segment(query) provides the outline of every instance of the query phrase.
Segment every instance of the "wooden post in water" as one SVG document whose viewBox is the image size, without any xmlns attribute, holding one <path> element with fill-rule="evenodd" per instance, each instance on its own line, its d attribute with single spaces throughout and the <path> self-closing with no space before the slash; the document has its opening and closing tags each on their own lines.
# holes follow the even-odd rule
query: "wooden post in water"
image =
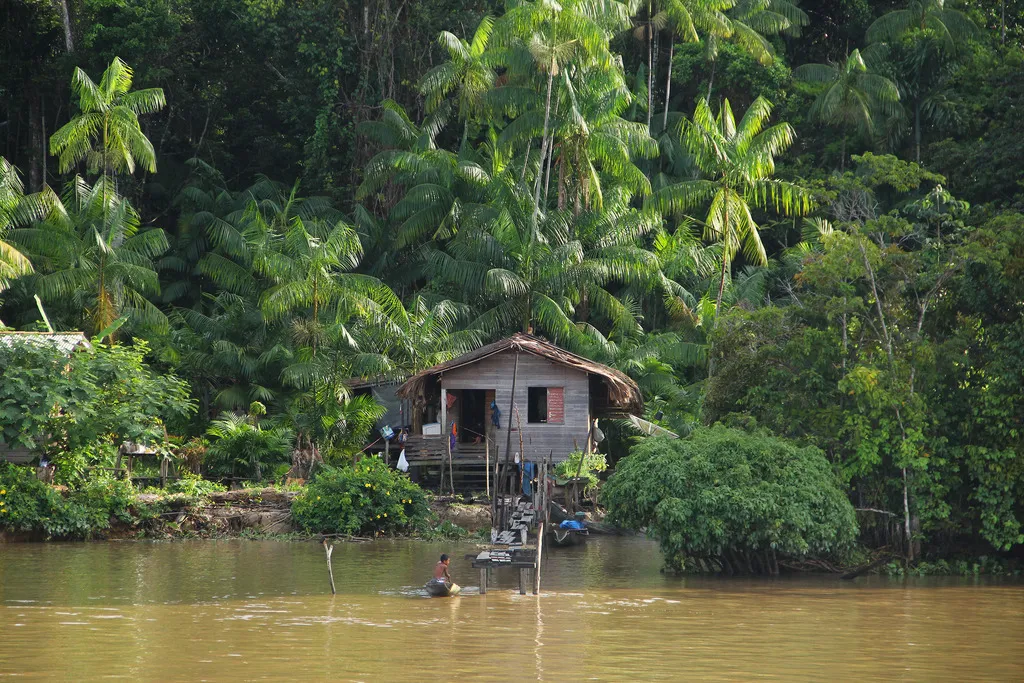
<svg viewBox="0 0 1024 683">
<path fill-rule="evenodd" d="M 327 539 L 323 538 L 323 544 L 326 554 L 327 565 L 329 573 L 330 582 L 332 595 L 336 594 L 336 591 L 331 561 L 333 549 L 334 545 L 329 545 Z"/>
<path fill-rule="evenodd" d="M 496 482 L 496 494 L 503 494 L 505 476 L 511 478 L 509 471 L 509 464 L 511 445 L 512 417 L 515 405 L 515 394 L 518 370 L 519 353 L 518 347 L 514 363 L 513 376 L 509 402 L 508 423 L 504 464 L 501 480 L 502 486 Z M 495 528 L 502 529 L 504 528 L 506 520 L 503 507 L 501 517 Z"/>
<path fill-rule="evenodd" d="M 537 558 L 534 573 L 534 595 L 539 595 L 541 579 L 541 570 L 543 543 L 545 527 L 544 522 L 539 522 L 538 526 L 537 547 Z"/>
<path fill-rule="evenodd" d="M 482 595 L 487 593 L 487 570 L 484 566 L 480 570 L 480 594 Z"/>
<path fill-rule="evenodd" d="M 451 446 L 452 436 L 450 428 L 448 433 L 445 437 L 445 442 L 447 446 L 449 481 L 449 485 L 451 494 L 454 495 L 454 485 L 452 461 L 452 444 Z M 443 463 L 442 468 L 443 470 Z"/>
<path fill-rule="evenodd" d="M 489 436 L 485 436 L 485 486 L 486 494 L 490 499 L 490 470 L 489 472 L 490 461 L 489 452 L 490 454 L 489 443 Z M 487 427 L 484 431 L 488 431 Z"/>
</svg>

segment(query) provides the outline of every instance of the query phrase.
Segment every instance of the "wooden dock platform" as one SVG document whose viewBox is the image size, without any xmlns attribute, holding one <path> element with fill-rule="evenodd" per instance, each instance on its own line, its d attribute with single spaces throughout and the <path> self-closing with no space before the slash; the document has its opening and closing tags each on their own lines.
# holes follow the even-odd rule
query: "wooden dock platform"
<svg viewBox="0 0 1024 683">
<path fill-rule="evenodd" d="M 475 555 L 471 554 L 466 556 L 473 567 L 480 570 L 480 593 L 486 595 L 489 571 L 504 567 L 519 569 L 519 593 L 525 596 L 528 586 L 533 585 L 533 593 L 538 594 L 540 584 L 538 575 L 543 543 L 543 526 L 533 502 L 515 497 L 502 497 L 498 507 L 505 507 L 501 518 L 508 519 L 507 527 L 500 531 L 492 528 L 492 542 L 488 547 Z"/>
</svg>

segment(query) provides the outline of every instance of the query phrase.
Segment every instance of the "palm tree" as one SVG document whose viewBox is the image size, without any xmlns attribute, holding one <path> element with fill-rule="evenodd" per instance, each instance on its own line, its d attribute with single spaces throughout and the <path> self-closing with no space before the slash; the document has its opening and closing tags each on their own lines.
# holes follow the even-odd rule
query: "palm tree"
<svg viewBox="0 0 1024 683">
<path fill-rule="evenodd" d="M 661 130 L 667 131 L 675 39 L 678 35 L 685 42 L 699 42 L 701 34 L 723 38 L 731 37 L 732 31 L 729 19 L 723 12 L 735 5 L 735 0 L 661 0 L 662 10 L 666 18 L 666 25 L 670 32 L 670 47 L 666 80 L 665 105 Z M 651 80 L 649 88 L 654 84 Z"/>
<path fill-rule="evenodd" d="M 166 316 L 146 298 L 160 293 L 160 287 L 153 261 L 169 248 L 166 236 L 161 229 L 140 230 L 139 216 L 127 200 L 116 193 L 109 179 L 101 178 L 92 186 L 77 176 L 62 198 L 63 211 L 54 212 L 36 226 L 12 231 L 13 240 L 25 247 L 37 264 L 37 287 L 41 296 L 49 301 L 71 303 L 76 307 L 88 330 L 95 334 L 106 329 L 120 317 L 127 316 L 132 322 L 159 328 L 167 327 Z"/>
<path fill-rule="evenodd" d="M 60 172 L 66 172 L 85 159 L 88 173 L 100 173 L 106 176 L 124 172 L 133 173 L 138 163 L 152 173 L 156 170 L 155 152 L 151 143 L 141 130 L 138 117 L 158 111 L 166 104 L 162 89 L 158 88 L 131 91 L 133 76 L 132 69 L 119 58 L 115 57 L 97 85 L 80 67 L 75 69 L 72 81 L 73 92 L 78 96 L 80 113 L 53 134 L 50 141 L 51 154 L 58 156 Z"/>
<path fill-rule="evenodd" d="M 726 12 L 730 30 L 727 38 L 738 45 L 764 66 L 774 63 L 775 51 L 766 37 L 785 33 L 794 34 L 798 32 L 800 27 L 809 24 L 809 18 L 798 6 L 798 0 L 738 0 L 734 6 Z M 710 32 L 707 39 L 707 53 L 712 65 L 708 88 L 708 98 L 711 97 L 717 61 L 719 35 Z"/>
<path fill-rule="evenodd" d="M 407 308 L 396 298 L 391 300 L 381 299 L 379 305 L 374 307 L 354 326 L 353 337 L 358 340 L 359 353 L 364 357 L 355 359 L 353 370 L 357 376 L 368 377 L 374 374 L 399 378 L 408 376 L 471 351 L 483 344 L 479 331 L 465 326 L 471 316 L 470 307 L 444 299 L 430 304 L 424 296 L 416 295 Z M 371 354 L 377 355 L 379 360 L 372 360 Z"/>
<path fill-rule="evenodd" d="M 13 244 L 4 240 L 9 231 L 13 229 L 41 219 L 60 205 L 59 200 L 47 187 L 41 193 L 25 195 L 23 184 L 16 168 L 4 158 L 0 156 L 0 292 L 4 291 L 12 279 L 32 273 L 33 269 L 30 259 Z"/>
<path fill-rule="evenodd" d="M 399 104 L 385 100 L 382 119 L 361 125 L 360 131 L 385 148 L 369 161 L 355 198 L 362 201 L 380 199 L 376 212 L 386 214 L 387 218 L 382 224 L 361 206 L 356 213 L 356 222 L 361 225 L 368 239 L 367 251 L 373 259 L 371 273 L 408 283 L 421 275 L 416 262 L 410 263 L 408 255 L 426 244 L 445 240 L 455 233 L 464 205 L 482 199 L 481 189 L 490 181 L 487 172 L 477 163 L 474 152 L 466 146 L 457 154 L 435 147 L 436 109 L 420 127 L 413 123 Z M 399 198 L 383 197 L 387 188 L 403 192 Z"/>
<path fill-rule="evenodd" d="M 619 68 L 609 48 L 609 41 L 615 30 L 620 30 L 629 24 L 628 6 L 615 0 L 570 0 L 561 4 L 546 0 L 516 4 L 503 16 L 497 27 L 497 47 L 510 54 L 523 47 L 532 60 L 537 71 L 544 79 L 543 123 L 540 128 L 541 142 L 540 161 L 534 181 L 534 212 L 539 215 L 541 211 L 540 195 L 546 161 L 552 152 L 551 128 L 552 98 L 555 78 L 567 68 L 595 67 L 611 70 Z"/>
<path fill-rule="evenodd" d="M 653 90 L 655 65 L 654 60 L 654 41 L 655 35 L 668 26 L 668 18 L 664 12 L 656 11 L 653 0 L 647 0 L 645 19 L 636 23 L 633 33 L 634 38 L 646 44 L 647 65 L 646 72 L 647 80 L 646 127 L 650 131 L 653 107 Z"/>
<path fill-rule="evenodd" d="M 584 71 L 576 82 L 564 78 L 563 89 L 567 96 L 565 105 L 552 127 L 553 148 L 551 161 L 558 171 L 558 209 L 564 209 L 569 195 L 573 196 L 574 212 L 578 215 L 582 209 L 599 208 L 603 205 L 604 187 L 617 185 L 628 188 L 631 193 L 642 196 L 650 193 L 650 181 L 636 165 L 635 160 L 654 158 L 658 150 L 645 125 L 628 121 L 622 115 L 629 106 L 632 95 L 620 78 L 597 69 Z"/>
<path fill-rule="evenodd" d="M 683 122 L 682 141 L 705 178 L 681 182 L 661 189 L 652 196 L 651 203 L 665 213 L 678 215 L 689 209 L 707 204 L 708 208 L 703 224 L 705 237 L 721 243 L 721 270 L 715 312 L 720 310 L 732 258 L 741 248 L 749 261 L 762 265 L 767 263 L 767 256 L 751 208 L 773 209 L 785 215 L 804 214 L 812 208 L 810 193 L 792 183 L 771 179 L 775 169 L 775 157 L 791 145 L 794 137 L 793 128 L 786 122 L 764 129 L 764 124 L 770 117 L 772 106 L 764 97 L 758 97 L 750 106 L 738 125 L 727 99 L 716 118 L 706 100 L 698 102 L 692 121 Z"/>
<path fill-rule="evenodd" d="M 866 39 L 869 43 L 894 42 L 913 31 L 932 31 L 939 37 L 948 51 L 953 52 L 957 50 L 958 42 L 976 35 L 977 27 L 967 15 L 958 10 L 947 8 L 945 0 L 911 0 L 905 8 L 891 11 L 875 20 L 869 27 L 866 34 Z"/>
<path fill-rule="evenodd" d="M 936 80 L 940 82 L 946 56 L 956 54 L 959 43 L 976 35 L 977 27 L 969 17 L 960 11 L 947 8 L 944 0 L 911 0 L 906 8 L 892 11 L 875 20 L 867 30 L 866 38 L 869 43 L 893 43 L 908 35 L 914 35 L 913 46 L 904 66 L 908 67 L 901 78 L 905 99 L 909 96 L 912 104 L 915 152 L 915 161 L 920 162 L 922 114 L 934 113 L 928 105 L 929 91 L 938 89 L 924 87 L 928 68 L 940 76 Z"/>
<path fill-rule="evenodd" d="M 850 129 L 854 128 L 863 136 L 870 139 L 875 132 L 875 117 L 879 115 L 888 116 L 894 115 L 899 97 L 899 90 L 888 78 L 870 72 L 866 63 L 859 50 L 854 50 L 842 64 L 804 64 L 793 71 L 793 77 L 807 82 L 825 84 L 811 108 L 810 113 L 812 118 L 829 125 L 838 125 L 842 130 L 842 143 L 840 163 L 840 172 L 845 169 L 847 137 Z"/>
<path fill-rule="evenodd" d="M 449 61 L 431 69 L 421 80 L 421 89 L 427 97 L 427 110 L 433 112 L 451 92 L 457 91 L 458 115 L 465 121 L 461 147 L 466 145 L 470 120 L 480 113 L 484 102 L 484 97 L 494 84 L 495 74 L 489 62 L 487 46 L 494 24 L 492 17 L 483 16 L 469 44 L 446 30 L 440 34 L 438 41 L 449 55 Z"/>
</svg>

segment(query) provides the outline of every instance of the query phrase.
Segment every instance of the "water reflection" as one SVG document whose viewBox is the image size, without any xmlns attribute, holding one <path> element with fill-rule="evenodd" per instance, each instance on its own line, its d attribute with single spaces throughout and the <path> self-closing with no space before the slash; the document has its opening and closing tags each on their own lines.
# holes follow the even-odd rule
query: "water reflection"
<svg viewBox="0 0 1024 683">
<path fill-rule="evenodd" d="M 313 543 L 244 542 L 110 543 L 0 546 L 0 677 L 19 675 L 45 679 L 90 680 L 105 677 L 139 680 L 414 680 L 471 678 L 475 680 L 746 680 L 754 677 L 784 680 L 892 678 L 910 680 L 1021 680 L 1024 667 L 1024 587 L 1020 583 L 948 580 L 903 582 L 874 578 L 848 583 L 825 577 L 750 580 L 663 576 L 656 546 L 639 538 L 595 538 L 587 546 L 547 552 L 542 596 L 518 596 L 516 571 L 496 571 L 486 596 L 477 594 L 478 575 L 461 557 L 474 546 L 398 541 L 338 545 L 333 554 L 338 596 L 330 596 L 322 548 Z M 453 555 L 453 578 L 466 589 L 458 599 L 428 599 L 421 587 L 441 551 Z"/>
</svg>

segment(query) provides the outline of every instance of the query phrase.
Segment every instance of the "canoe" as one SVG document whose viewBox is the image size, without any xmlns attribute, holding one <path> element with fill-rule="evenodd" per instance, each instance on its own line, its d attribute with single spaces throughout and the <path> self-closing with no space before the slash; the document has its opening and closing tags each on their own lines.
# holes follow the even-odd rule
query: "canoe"
<svg viewBox="0 0 1024 683">
<path fill-rule="evenodd" d="M 554 501 L 550 501 L 549 504 L 550 516 L 550 520 L 552 523 L 557 524 L 567 519 L 571 519 L 572 517 L 564 507 Z"/>
<path fill-rule="evenodd" d="M 564 529 L 557 527 L 550 528 L 550 542 L 555 547 L 567 547 L 580 545 L 584 544 L 589 534 L 588 529 Z"/>
<path fill-rule="evenodd" d="M 428 594 L 432 597 L 452 597 L 458 595 L 461 590 L 459 585 L 452 583 L 451 584 L 441 581 L 430 580 L 425 584 L 425 588 Z"/>
</svg>

